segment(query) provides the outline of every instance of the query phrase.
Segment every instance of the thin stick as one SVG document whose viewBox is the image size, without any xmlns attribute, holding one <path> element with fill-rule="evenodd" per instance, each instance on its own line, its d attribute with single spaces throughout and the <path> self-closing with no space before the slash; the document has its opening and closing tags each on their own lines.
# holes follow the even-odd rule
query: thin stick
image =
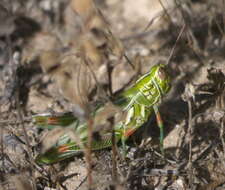
<svg viewBox="0 0 225 190">
<path fill-rule="evenodd" d="M 182 27 L 178 36 L 173 47 L 167 60 L 167 63 L 166 64 L 168 65 L 173 55 L 178 42 L 180 39 L 182 35 L 182 34 L 184 31 L 186 27 L 186 24 L 184 23 L 183 27 Z"/>
<path fill-rule="evenodd" d="M 224 136 L 224 126 L 225 118 L 224 116 L 221 120 L 221 127 L 220 134 L 220 138 L 222 142 L 223 150 L 223 154 L 225 158 L 225 144 L 223 134 Z"/>
<path fill-rule="evenodd" d="M 192 166 L 192 109 L 191 100 L 192 99 L 188 98 L 188 116 L 189 114 L 188 123 L 188 132 L 189 148 L 189 158 L 188 162 L 189 170 L 189 181 L 191 189 L 192 189 L 193 185 L 193 181 Z"/>
<path fill-rule="evenodd" d="M 167 10 L 163 4 L 161 0 L 158 0 L 158 1 L 163 9 L 163 10 L 168 18 L 170 22 L 171 24 L 172 22 L 172 20 Z"/>
<path fill-rule="evenodd" d="M 113 68 L 108 61 L 107 67 L 107 71 L 109 84 L 109 92 L 111 98 L 113 94 L 112 85 L 112 72 Z"/>
<path fill-rule="evenodd" d="M 1 140 L 0 138 L 1 147 L 2 161 L 2 165 L 3 171 L 5 167 L 4 168 L 5 164 L 5 163 L 4 159 L 5 161 L 4 156 L 4 145 L 3 134 L 4 130 L 3 132 L 3 127 L 0 128 L 1 138 L 0 136 Z"/>
<path fill-rule="evenodd" d="M 223 0 L 222 3 L 222 7 L 224 8 L 223 15 L 223 20 L 222 18 L 223 22 L 223 26 L 225 26 L 225 0 Z M 225 33 L 225 28 L 224 31 Z"/>
<path fill-rule="evenodd" d="M 167 15 L 169 18 L 172 24 L 171 18 L 169 14 L 170 13 L 176 10 L 176 9 L 181 7 L 181 5 L 185 3 L 184 1 L 178 5 L 177 2 L 175 7 L 170 7 L 166 9 L 162 3 L 161 0 L 158 0 L 163 8 L 163 10 L 161 11 L 149 21 L 148 25 L 145 27 L 144 31 L 146 31 L 153 23 L 157 18 L 162 17 L 165 15 Z"/>
<path fill-rule="evenodd" d="M 165 15 L 166 14 L 165 11 L 161 11 L 157 14 L 155 14 L 157 15 L 152 18 L 144 29 L 143 32 L 144 30 L 144 32 L 148 30 L 148 29 L 153 23 L 156 19 Z"/>
<path fill-rule="evenodd" d="M 135 66 L 134 66 L 126 54 L 124 52 L 124 56 L 126 60 L 128 63 L 132 68 L 133 69 L 135 70 Z"/>
<path fill-rule="evenodd" d="M 91 151 L 92 139 L 93 123 L 93 119 L 90 118 L 88 121 L 88 143 L 86 148 L 85 149 L 85 154 L 87 166 L 87 173 L 88 189 L 91 190 L 92 188 L 93 181 L 92 176 L 92 166 Z"/>
<path fill-rule="evenodd" d="M 112 119 L 114 118 L 110 119 L 112 128 L 112 179 L 115 184 L 116 184 L 117 180 L 117 166 L 116 157 L 117 153 L 116 148 L 116 140 L 115 136 L 114 123 L 114 119 Z"/>
</svg>

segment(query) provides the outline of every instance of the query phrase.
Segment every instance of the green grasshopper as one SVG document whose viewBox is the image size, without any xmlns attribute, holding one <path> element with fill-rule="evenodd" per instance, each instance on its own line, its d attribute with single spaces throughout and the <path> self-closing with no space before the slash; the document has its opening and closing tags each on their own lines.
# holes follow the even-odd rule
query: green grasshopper
<svg viewBox="0 0 225 190">
<path fill-rule="evenodd" d="M 125 119 L 120 121 L 114 125 L 115 138 L 115 142 L 121 141 L 124 146 L 128 136 L 130 136 L 148 120 L 154 110 L 160 131 L 160 147 L 163 148 L 163 124 L 158 110 L 158 106 L 163 96 L 169 92 L 171 80 L 166 71 L 166 65 L 162 64 L 157 64 L 151 68 L 149 72 L 136 81 L 134 85 L 117 96 L 113 102 L 114 105 L 122 109 L 125 114 Z M 42 154 L 38 155 L 36 159 L 36 163 L 47 164 L 51 164 L 65 159 L 81 153 L 83 148 L 75 142 L 73 142 L 69 136 L 65 134 L 66 135 L 61 136 L 55 145 Z M 68 127 L 68 126 L 75 129 L 75 133 L 79 136 L 81 142 L 85 145 L 87 144 L 87 123 L 80 124 L 78 119 L 71 113 L 67 113 L 61 116 L 41 115 L 37 115 L 33 117 L 35 123 L 41 127 L 55 128 L 55 126 Z M 112 146 L 111 135 L 111 131 L 109 132 L 105 132 L 104 137 L 100 139 L 93 139 L 91 147 L 92 150 L 98 150 Z M 98 107 L 92 117 L 94 118 L 104 113 L 104 105 L 99 108 Z"/>
</svg>

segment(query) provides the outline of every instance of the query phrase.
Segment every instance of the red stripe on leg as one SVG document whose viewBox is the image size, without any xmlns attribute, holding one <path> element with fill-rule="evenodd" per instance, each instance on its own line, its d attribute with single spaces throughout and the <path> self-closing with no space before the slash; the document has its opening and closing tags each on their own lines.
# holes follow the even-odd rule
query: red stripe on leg
<svg viewBox="0 0 225 190">
<path fill-rule="evenodd" d="M 67 145 L 63 145 L 59 147 L 58 150 L 59 153 L 63 153 L 69 150 L 69 147 Z"/>
<path fill-rule="evenodd" d="M 135 129 L 127 129 L 129 130 L 125 131 L 124 136 L 127 137 L 131 136 L 135 131 Z"/>
</svg>

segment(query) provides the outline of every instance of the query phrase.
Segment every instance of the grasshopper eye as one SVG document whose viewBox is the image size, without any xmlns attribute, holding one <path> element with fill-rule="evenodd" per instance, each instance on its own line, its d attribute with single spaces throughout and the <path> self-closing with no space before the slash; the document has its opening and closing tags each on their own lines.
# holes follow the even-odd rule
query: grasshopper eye
<svg viewBox="0 0 225 190">
<path fill-rule="evenodd" d="M 167 75 L 164 69 L 163 68 L 159 68 L 158 73 L 158 75 L 161 80 L 165 80 Z"/>
</svg>

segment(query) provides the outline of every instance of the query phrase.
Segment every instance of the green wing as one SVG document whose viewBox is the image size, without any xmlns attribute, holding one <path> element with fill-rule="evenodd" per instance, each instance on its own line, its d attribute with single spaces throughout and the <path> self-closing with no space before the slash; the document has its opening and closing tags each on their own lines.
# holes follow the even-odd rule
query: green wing
<svg viewBox="0 0 225 190">
<path fill-rule="evenodd" d="M 76 117 L 75 118 L 72 112 L 67 112 L 65 113 L 61 113 L 49 114 L 51 113 L 43 114 L 39 114 L 35 115 L 32 117 L 34 124 L 36 124 L 38 127 L 43 128 L 52 129 L 56 127 L 57 126 L 66 127 L 70 125 L 75 122 L 79 122 L 78 121 Z"/>
</svg>

